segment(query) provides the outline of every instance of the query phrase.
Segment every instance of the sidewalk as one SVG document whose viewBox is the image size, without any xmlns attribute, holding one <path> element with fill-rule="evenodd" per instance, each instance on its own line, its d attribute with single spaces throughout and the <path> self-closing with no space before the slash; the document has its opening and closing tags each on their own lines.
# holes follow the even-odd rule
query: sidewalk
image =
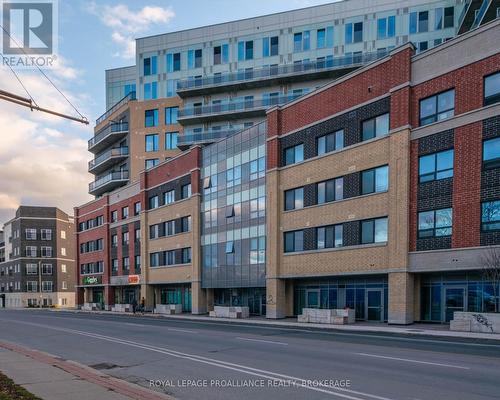
<svg viewBox="0 0 500 400">
<path fill-rule="evenodd" d="M 64 360 L 48 354 L 6 342 L 0 341 L 0 370 L 17 384 L 23 387 L 34 395 L 47 400 L 89 400 L 93 399 L 106 400 L 172 400 L 173 398 L 109 376 L 79 363 Z"/>
<path fill-rule="evenodd" d="M 317 330 L 364 333 L 409 335 L 414 336 L 423 336 L 439 338 L 483 340 L 500 341 L 500 334 L 450 331 L 448 325 L 416 323 L 404 326 L 398 325 L 389 325 L 385 323 L 380 323 L 358 322 L 352 325 L 332 325 L 308 323 L 299 323 L 296 318 L 289 318 L 282 320 L 272 320 L 261 317 L 253 317 L 246 319 L 238 319 L 216 318 L 200 315 L 183 314 L 179 315 L 171 315 L 149 314 L 142 315 L 135 315 L 134 318 L 159 318 L 201 322 L 244 324 L 307 330 Z M 129 316 L 133 314 L 120 312 L 102 311 L 60 310 L 50 310 L 56 312 L 67 312 L 89 314 L 97 314 Z"/>
</svg>

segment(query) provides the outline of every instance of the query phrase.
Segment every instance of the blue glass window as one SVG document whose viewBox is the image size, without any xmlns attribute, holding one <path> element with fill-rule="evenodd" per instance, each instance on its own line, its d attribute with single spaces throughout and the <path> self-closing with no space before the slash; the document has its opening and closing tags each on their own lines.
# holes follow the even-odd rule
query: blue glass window
<svg viewBox="0 0 500 400">
<path fill-rule="evenodd" d="M 485 231 L 500 230 L 500 201 L 499 200 L 495 201 L 487 202 L 482 203 L 481 214 L 482 230 Z"/>
<path fill-rule="evenodd" d="M 483 164 L 484 168 L 489 169 L 496 168 L 500 167 L 500 136 L 483 142 Z"/>
<path fill-rule="evenodd" d="M 453 169 L 454 149 L 448 150 L 419 157 L 419 181 L 420 183 L 447 178 L 453 176 Z"/>
<path fill-rule="evenodd" d="M 175 149 L 177 148 L 177 144 L 178 132 L 169 132 L 165 134 L 165 149 L 170 150 Z"/>
<path fill-rule="evenodd" d="M 153 127 L 158 126 L 158 109 L 154 109 L 152 110 L 146 110 L 145 113 L 145 127 Z"/>
<path fill-rule="evenodd" d="M 433 210 L 418 213 L 418 237 L 421 238 L 451 236 L 452 232 L 452 208 L 447 208 L 445 209 Z"/>
</svg>

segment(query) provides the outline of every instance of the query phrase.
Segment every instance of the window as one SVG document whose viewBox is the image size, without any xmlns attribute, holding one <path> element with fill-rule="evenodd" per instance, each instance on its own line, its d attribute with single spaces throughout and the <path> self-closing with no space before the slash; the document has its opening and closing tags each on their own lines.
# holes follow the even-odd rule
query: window
<svg viewBox="0 0 500 400">
<path fill-rule="evenodd" d="M 52 257 L 52 247 L 48 246 L 41 246 L 41 257 L 44 257 L 49 258 L 47 257 Z"/>
<path fill-rule="evenodd" d="M 191 248 L 183 248 L 181 251 L 181 262 L 184 264 L 191 263 Z"/>
<path fill-rule="evenodd" d="M 151 110 L 146 110 L 145 113 L 145 127 L 153 127 L 158 126 L 158 109 L 153 109 Z"/>
<path fill-rule="evenodd" d="M 418 213 L 418 237 L 423 238 L 447 236 L 451 236 L 452 232 L 452 211 L 451 207 L 446 209 L 442 209 L 423 212 Z"/>
<path fill-rule="evenodd" d="M 265 176 L 265 157 L 262 157 L 257 160 L 254 160 L 250 162 L 250 180 L 254 180 Z"/>
<path fill-rule="evenodd" d="M 52 240 L 52 230 L 50 229 L 41 229 L 41 240 Z"/>
<path fill-rule="evenodd" d="M 67 273 L 67 268 L 66 264 L 61 264 L 61 272 L 63 273 Z"/>
<path fill-rule="evenodd" d="M 423 32 L 427 32 L 428 30 L 428 11 L 422 11 L 420 12 L 414 12 L 410 13 L 410 34 L 418 33 Z"/>
<path fill-rule="evenodd" d="M 181 54 L 179 53 L 169 53 L 166 55 L 167 71 L 167 72 L 171 72 L 180 71 L 181 67 Z"/>
<path fill-rule="evenodd" d="M 298 145 L 294 146 L 288 148 L 284 150 L 284 165 L 289 165 L 300 162 L 304 160 L 304 147 L 303 143 Z"/>
<path fill-rule="evenodd" d="M 26 284 L 26 288 L 27 292 L 37 292 L 38 290 L 38 282 L 36 281 L 27 281 Z"/>
<path fill-rule="evenodd" d="M 174 202 L 175 200 L 175 190 L 171 190 L 164 193 L 164 204 L 170 204 Z"/>
<path fill-rule="evenodd" d="M 179 107 L 166 107 L 165 110 L 165 123 L 168 125 L 177 124 L 178 122 L 178 113 Z"/>
<path fill-rule="evenodd" d="M 53 282 L 51 281 L 43 281 L 42 284 L 42 291 L 45 292 L 52 292 L 53 290 Z"/>
<path fill-rule="evenodd" d="M 66 290 L 68 289 L 67 284 L 67 282 L 66 281 L 62 281 L 62 290 Z M 67 299 L 62 299 L 63 301 Z"/>
<path fill-rule="evenodd" d="M 317 32 L 317 39 L 316 37 L 317 43 L 317 48 L 324 48 L 326 45 L 326 31 L 323 27 L 323 29 L 318 29 Z"/>
<path fill-rule="evenodd" d="M 285 253 L 302 251 L 304 250 L 303 241 L 304 243 L 303 237 L 303 233 L 302 229 L 297 231 L 285 232 L 284 235 L 284 245 L 285 245 L 284 249 Z"/>
<path fill-rule="evenodd" d="M 416 43 L 417 53 L 419 53 L 427 50 L 428 48 L 428 41 L 424 41 Z"/>
<path fill-rule="evenodd" d="M 135 255 L 134 260 L 135 269 L 136 273 L 139 273 L 141 268 L 141 256 L 139 255 Z"/>
<path fill-rule="evenodd" d="M 177 84 L 178 80 L 176 79 L 168 79 L 166 85 L 166 97 L 168 98 L 175 97 L 176 95 Z"/>
<path fill-rule="evenodd" d="M 304 204 L 304 188 L 302 187 L 285 191 L 285 210 L 290 210 L 299 209 L 303 208 Z"/>
<path fill-rule="evenodd" d="M 38 273 L 38 268 L 37 264 L 31 263 L 27 264 L 26 265 L 26 274 L 29 275 L 37 275 Z"/>
<path fill-rule="evenodd" d="M 37 238 L 37 230 L 32 228 L 27 228 L 26 230 L 25 228 L 25 233 L 27 241 L 28 240 L 36 240 Z"/>
<path fill-rule="evenodd" d="M 141 232 L 140 228 L 134 230 L 134 240 L 136 243 L 140 242 L 141 238 Z"/>
<path fill-rule="evenodd" d="M 215 65 L 222 64 L 227 64 L 229 61 L 229 45 L 227 44 L 223 44 L 220 46 L 215 46 L 214 49 L 214 63 Z"/>
<path fill-rule="evenodd" d="M 241 184 L 241 166 L 236 166 L 238 167 L 231 168 L 226 171 L 226 187 L 230 187 Z"/>
<path fill-rule="evenodd" d="M 191 183 L 184 185 L 181 188 L 181 199 L 185 199 L 191 197 Z"/>
<path fill-rule="evenodd" d="M 379 39 L 383 39 L 393 37 L 395 36 L 395 16 L 388 16 L 390 17 L 383 18 L 379 18 L 377 21 L 377 38 Z"/>
<path fill-rule="evenodd" d="M 170 132 L 165 134 L 165 149 L 169 150 L 176 149 L 177 147 L 178 132 Z"/>
<path fill-rule="evenodd" d="M 422 126 L 454 116 L 454 110 L 455 90 L 454 89 L 420 100 L 420 125 Z"/>
<path fill-rule="evenodd" d="M 340 130 L 317 138 L 317 154 L 319 155 L 327 153 L 333 151 L 341 149 L 344 147 L 344 130 Z"/>
<path fill-rule="evenodd" d="M 248 60 L 252 60 L 253 58 L 253 46 L 254 42 L 252 41 L 242 41 L 238 42 L 238 60 L 241 61 Z"/>
<path fill-rule="evenodd" d="M 343 199 L 343 177 L 332 179 L 327 181 L 321 182 L 316 184 L 317 200 L 317 204 L 322 204 L 328 202 L 339 200 Z"/>
<path fill-rule="evenodd" d="M 158 151 L 158 145 L 159 141 L 158 134 L 151 134 L 145 136 L 145 151 L 147 152 Z"/>
<path fill-rule="evenodd" d="M 378 137 L 389 134 L 389 114 L 387 113 L 371 119 L 367 120 L 362 123 L 362 141 L 368 140 L 373 138 Z"/>
<path fill-rule="evenodd" d="M 481 212 L 481 220 L 482 224 L 481 227 L 483 231 L 489 231 L 500 230 L 500 200 L 482 203 Z"/>
<path fill-rule="evenodd" d="M 118 238 L 117 234 L 113 234 L 112 236 L 111 234 L 111 247 L 117 247 L 118 243 Z"/>
<path fill-rule="evenodd" d="M 422 183 L 441 179 L 448 178 L 453 176 L 453 171 L 454 149 L 444 151 L 419 157 L 419 182 Z"/>
<path fill-rule="evenodd" d="M 250 217 L 251 219 L 255 218 L 264 217 L 265 215 L 265 197 L 259 197 L 258 199 L 254 199 L 250 201 Z M 238 214 L 239 216 L 239 211 Z"/>
<path fill-rule="evenodd" d="M 118 259 L 112 259 L 111 262 L 111 269 L 112 275 L 117 275 L 118 271 Z"/>
<path fill-rule="evenodd" d="M 135 202 L 134 205 L 134 214 L 135 216 L 139 215 L 139 214 L 141 210 L 141 202 Z"/>
<path fill-rule="evenodd" d="M 149 198 L 149 207 L 150 209 L 154 209 L 159 207 L 159 199 L 158 195 L 156 195 Z"/>
<path fill-rule="evenodd" d="M 119 211 L 115 210 L 111 212 L 111 222 L 117 222 L 118 220 L 118 212 Z"/>
<path fill-rule="evenodd" d="M 495 73 L 484 78 L 484 106 L 500 102 L 500 72 Z"/>
<path fill-rule="evenodd" d="M 158 165 L 159 163 L 159 159 L 157 158 L 153 158 L 155 159 L 146 159 L 145 162 L 145 169 L 148 170 Z"/>
<path fill-rule="evenodd" d="M 42 264 L 42 275 L 52 275 L 53 271 L 53 267 L 52 264 Z"/>
<path fill-rule="evenodd" d="M 191 229 L 191 216 L 186 216 L 181 218 L 181 232 L 189 232 Z"/>
<path fill-rule="evenodd" d="M 355 23 L 349 23 L 345 25 L 345 44 L 362 42 L 363 38 L 363 23 L 361 22 L 357 22 Z"/>
<path fill-rule="evenodd" d="M 122 232 L 122 245 L 126 246 L 127 245 L 129 244 L 129 233 L 128 231 L 126 232 Z"/>
<path fill-rule="evenodd" d="M 266 238 L 264 237 L 260 237 L 258 238 L 252 238 L 250 241 L 250 264 L 261 264 L 265 263 L 265 246 Z"/>
<path fill-rule="evenodd" d="M 194 50 L 188 50 L 188 69 L 199 68 L 203 67 L 202 66 L 202 49 L 198 49 Z"/>
<path fill-rule="evenodd" d="M 62 256 L 66 256 L 67 255 L 66 253 L 66 249 L 65 247 L 61 247 L 61 254 Z"/>
<path fill-rule="evenodd" d="M 500 167 L 500 137 L 490 139 L 483 142 L 483 167 L 487 169 L 497 168 Z"/>
<path fill-rule="evenodd" d="M 175 224 L 175 220 L 172 220 L 164 222 L 164 235 L 166 236 L 170 236 L 176 234 Z"/>
<path fill-rule="evenodd" d="M 122 207 L 122 219 L 125 219 L 129 217 L 129 209 L 127 205 L 126 207 Z"/>
<path fill-rule="evenodd" d="M 435 30 L 439 30 L 452 27 L 454 26 L 454 7 L 448 7 L 444 8 L 435 8 Z"/>
<path fill-rule="evenodd" d="M 299 52 L 306 51 L 310 49 L 310 31 L 302 31 L 304 32 L 296 33 L 294 35 L 294 52 Z"/>
<path fill-rule="evenodd" d="M 316 248 L 319 249 L 339 247 L 343 247 L 343 225 L 335 225 L 316 228 Z"/>
<path fill-rule="evenodd" d="M 129 257 L 123 257 L 122 262 L 122 266 L 124 271 L 128 271 L 130 268 L 130 262 Z"/>
<path fill-rule="evenodd" d="M 275 56 L 278 55 L 279 51 L 279 44 L 278 46 L 279 41 L 278 36 L 273 36 L 275 37 L 267 37 L 263 38 L 262 44 L 263 46 L 263 57 Z"/>
<path fill-rule="evenodd" d="M 66 239 L 66 232 L 65 230 L 61 230 L 60 233 L 61 239 Z"/>
<path fill-rule="evenodd" d="M 157 224 L 153 225 L 151 225 L 149 230 L 150 232 L 150 239 L 155 239 L 159 237 L 159 225 Z"/>
<path fill-rule="evenodd" d="M 388 218 L 379 218 L 375 219 L 361 221 L 361 244 L 379 243 L 386 242 L 388 237 L 387 230 L 387 226 Z"/>
<path fill-rule="evenodd" d="M 153 57 L 144 58 L 143 62 L 144 68 L 144 76 L 147 76 L 157 74 L 157 56 L 151 56 Z"/>
<path fill-rule="evenodd" d="M 149 100 L 156 99 L 158 98 L 157 83 L 158 82 L 152 82 L 150 83 L 145 83 L 144 86 L 144 100 Z"/>
<path fill-rule="evenodd" d="M 234 242 L 232 241 L 227 241 L 225 245 L 225 253 L 228 254 L 234 253 Z"/>
<path fill-rule="evenodd" d="M 362 185 L 362 195 L 366 194 L 387 191 L 388 187 L 388 166 L 382 166 L 374 169 L 363 171 L 361 175 Z"/>
</svg>

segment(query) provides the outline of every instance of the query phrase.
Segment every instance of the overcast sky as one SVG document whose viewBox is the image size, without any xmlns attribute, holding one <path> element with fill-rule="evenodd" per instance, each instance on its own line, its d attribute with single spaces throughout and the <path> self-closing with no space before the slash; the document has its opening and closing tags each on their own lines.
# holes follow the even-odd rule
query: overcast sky
<svg viewBox="0 0 500 400">
<path fill-rule="evenodd" d="M 184 29 L 332 2 L 317 0 L 171 0 L 141 1 L 135 0 L 111 1 L 59 0 L 59 32 L 57 65 L 46 72 L 91 122 L 88 126 L 33 112 L 6 102 L 0 102 L 0 131 L 3 137 L 0 143 L 0 224 L 13 217 L 13 212 L 20 204 L 57 206 L 72 214 L 75 206 L 92 199 L 87 192 L 92 176 L 87 173 L 87 164 L 91 156 L 87 149 L 87 141 L 93 134 L 93 121 L 105 111 L 104 84 L 104 73 L 106 69 L 134 64 L 135 45 L 134 38 Z M 59 110 L 71 114 L 75 113 L 37 71 L 15 70 L 40 106 Z M 25 96 L 24 91 L 7 67 L 0 65 L 0 88 Z"/>
</svg>

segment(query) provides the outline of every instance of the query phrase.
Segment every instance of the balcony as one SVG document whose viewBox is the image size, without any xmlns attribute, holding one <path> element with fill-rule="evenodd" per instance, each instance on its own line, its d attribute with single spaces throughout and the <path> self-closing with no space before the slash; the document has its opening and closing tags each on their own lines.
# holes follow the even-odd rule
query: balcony
<svg viewBox="0 0 500 400">
<path fill-rule="evenodd" d="M 284 82 L 303 81 L 324 78 L 335 79 L 361 66 L 385 56 L 389 53 L 387 50 L 365 53 L 358 55 L 349 55 L 337 57 L 329 59 L 299 63 L 270 66 L 243 71 L 222 73 L 217 75 L 197 78 L 189 78 L 178 81 L 177 86 L 177 94 L 182 98 L 200 95 L 204 95 L 221 91 L 221 87 L 225 90 L 239 90 L 272 85 Z"/>
<path fill-rule="evenodd" d="M 109 109 L 102 115 L 96 120 L 96 126 L 98 125 L 108 118 L 116 111 L 122 106 L 128 103 L 129 101 L 136 100 L 136 92 L 134 91 L 126 95 Z"/>
<path fill-rule="evenodd" d="M 88 171 L 93 174 L 96 175 L 101 173 L 113 166 L 115 164 L 124 160 L 128 157 L 129 153 L 128 147 L 124 146 L 120 147 L 116 147 L 106 151 L 97 156 L 96 156 L 94 160 L 89 161 L 88 166 Z"/>
<path fill-rule="evenodd" d="M 209 120 L 214 121 L 231 119 L 245 118 L 260 116 L 265 116 L 265 111 L 269 108 L 276 105 L 281 105 L 291 101 L 302 95 L 290 95 L 288 96 L 279 96 L 256 100 L 230 101 L 232 102 L 193 107 L 189 107 L 179 110 L 178 120 L 181 124 L 185 122 L 194 123 L 201 123 Z"/>
<path fill-rule="evenodd" d="M 125 185 L 128 181 L 129 177 L 129 171 L 118 171 L 116 172 L 111 172 L 97 179 L 89 184 L 89 194 L 96 196 L 99 196 L 105 193 L 113 190 L 118 187 Z"/>
<path fill-rule="evenodd" d="M 222 130 L 214 131 L 208 131 L 197 133 L 184 133 L 183 135 L 179 135 L 177 141 L 177 147 L 181 150 L 186 150 L 191 146 L 195 144 L 207 144 L 215 142 L 221 139 L 229 136 L 244 129 L 245 128 L 239 129 Z"/>
<path fill-rule="evenodd" d="M 129 130 L 128 123 L 126 122 L 111 122 L 97 134 L 92 138 L 88 142 L 88 150 L 93 153 L 96 154 L 102 151 L 117 141 L 124 138 L 128 134 Z"/>
</svg>

